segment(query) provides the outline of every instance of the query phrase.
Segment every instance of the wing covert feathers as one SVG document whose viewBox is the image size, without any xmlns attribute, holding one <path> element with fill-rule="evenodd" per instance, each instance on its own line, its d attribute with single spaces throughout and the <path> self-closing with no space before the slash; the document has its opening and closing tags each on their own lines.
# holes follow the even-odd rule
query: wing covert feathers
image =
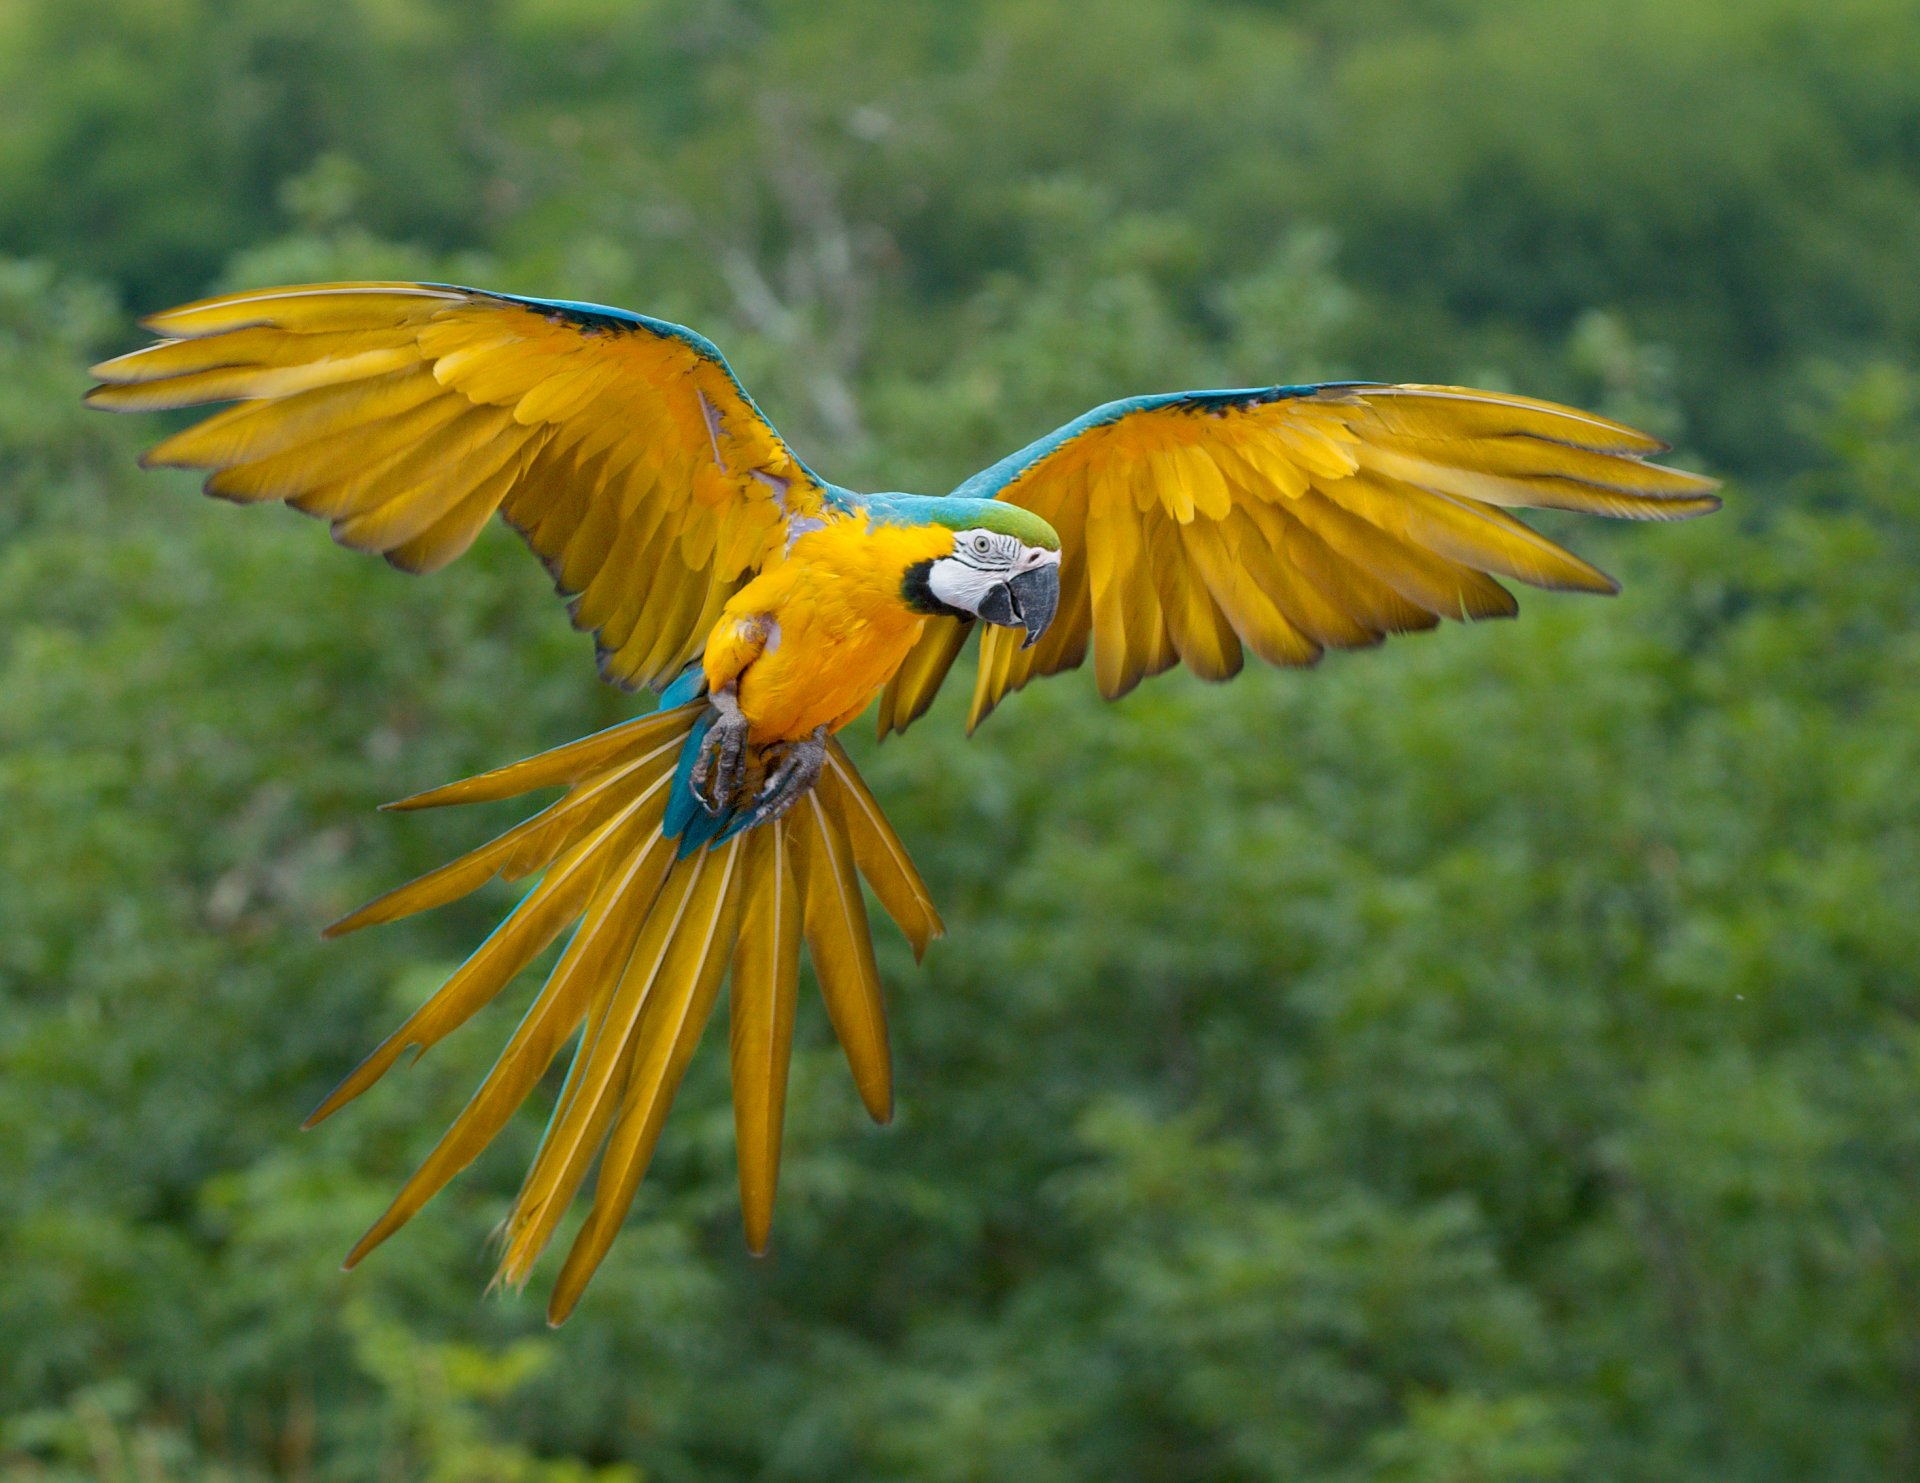
<svg viewBox="0 0 1920 1483">
<path fill-rule="evenodd" d="M 558 785 L 563 796 L 504 835 L 341 920 L 334 932 L 387 921 L 459 898 L 495 877 L 540 879 L 470 958 L 312 1113 L 310 1127 L 367 1089 L 411 1049 L 421 1052 L 474 1016 L 571 925 L 563 950 L 493 1066 L 461 1112 L 346 1259 L 353 1266 L 413 1216 L 495 1137 L 571 1041 L 574 1045 L 555 1109 L 502 1232 L 498 1281 L 523 1285 L 581 1187 L 592 1179 L 591 1205 L 558 1274 L 547 1312 L 555 1324 L 569 1315 L 616 1236 L 649 1165 L 669 1108 L 723 984 L 731 974 L 730 1048 L 743 1221 L 750 1250 L 764 1252 L 771 1227 L 803 940 L 865 1107 L 883 1121 L 892 1107 L 885 1011 L 860 882 L 863 877 L 919 955 L 942 928 L 924 884 L 847 755 L 834 743 L 818 787 L 785 817 L 680 860 L 660 826 L 678 755 L 702 701 L 626 723 L 541 755 L 402 801 L 405 808 L 495 800 Z"/>
<path fill-rule="evenodd" d="M 227 295 L 146 318 L 160 342 L 97 365 L 89 405 L 115 411 L 147 411 L 236 402 L 155 446 L 143 463 L 208 470 L 207 492 L 237 502 L 279 501 L 330 523 L 336 541 L 416 573 L 435 570 L 460 556 L 497 511 L 521 532 L 571 603 L 576 625 L 595 634 L 604 671 L 616 684 L 663 686 L 693 654 L 720 606 L 784 540 L 789 515 L 818 515 L 825 492 L 764 419 L 711 344 L 678 326 L 596 306 L 527 299 L 441 285 L 367 282 L 300 286 Z"/>
<path fill-rule="evenodd" d="M 1149 396 L 1099 409 L 962 485 L 962 493 L 1006 499 L 1044 516 L 1062 536 L 1061 599 L 1052 628 L 1028 651 L 1013 630 L 983 629 L 969 729 L 1033 677 L 1078 667 L 1091 647 L 1098 689 L 1110 699 L 1179 661 L 1209 680 L 1236 673 L 1245 647 L 1274 665 L 1313 665 L 1326 650 L 1362 647 L 1446 620 L 1511 616 L 1518 606 L 1497 578 L 1553 590 L 1613 593 L 1614 580 L 1514 518 L 1514 508 L 1554 508 L 1627 519 L 1681 520 L 1717 509 L 1715 481 L 1648 461 L 1666 445 L 1608 419 L 1534 399 L 1446 386 L 1346 384 Z M 881 701 L 880 731 L 902 730 L 927 708 L 966 636 L 958 624 L 931 624 Z"/>
</svg>

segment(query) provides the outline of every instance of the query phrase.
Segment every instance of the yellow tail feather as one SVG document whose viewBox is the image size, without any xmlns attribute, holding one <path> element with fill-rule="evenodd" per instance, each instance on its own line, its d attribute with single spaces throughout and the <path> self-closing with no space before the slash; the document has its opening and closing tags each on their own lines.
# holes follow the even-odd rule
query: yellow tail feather
<svg viewBox="0 0 1920 1483">
<path fill-rule="evenodd" d="M 612 1243 L 652 1158 L 667 1111 L 729 971 L 732 979 L 731 1051 L 743 1221 L 750 1250 L 765 1250 L 776 1184 L 801 941 L 805 939 L 863 1103 L 878 1121 L 890 1116 L 892 1092 L 884 1003 L 860 883 L 862 876 L 920 956 L 943 928 L 922 880 L 846 753 L 834 742 L 819 785 L 785 817 L 679 860 L 660 823 L 681 745 L 703 707 L 699 702 L 629 722 L 543 754 L 391 805 L 405 809 L 500 799 L 555 785 L 568 789 L 555 803 L 505 834 L 342 919 L 329 935 L 408 915 L 465 895 L 489 880 L 543 872 L 537 884 L 469 960 L 315 1110 L 310 1126 L 365 1091 L 413 1047 L 423 1051 L 476 1013 L 573 922 L 568 944 L 492 1069 L 437 1145 L 347 1257 L 351 1267 L 412 1217 L 493 1139 L 571 1038 L 575 1043 L 568 1074 L 539 1150 L 505 1223 L 498 1280 L 522 1285 L 598 1156 L 592 1208 L 565 1261 L 548 1307 L 551 1322 L 567 1317 Z"/>
<path fill-rule="evenodd" d="M 758 894 L 746 901 L 742 927 L 735 950 L 730 989 L 730 1051 L 741 1206 L 748 1247 L 756 1256 L 766 1252 L 777 1185 L 787 1080 L 797 993 L 797 970 L 801 936 L 801 910 L 796 879 L 787 855 L 789 824 L 783 819 L 747 834 L 748 876 L 766 882 Z"/>
</svg>

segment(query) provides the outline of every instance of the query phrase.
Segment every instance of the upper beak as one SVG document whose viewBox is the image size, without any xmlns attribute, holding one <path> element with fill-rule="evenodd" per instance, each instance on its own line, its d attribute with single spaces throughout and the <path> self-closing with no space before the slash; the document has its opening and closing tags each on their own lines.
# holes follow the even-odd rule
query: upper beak
<svg viewBox="0 0 1920 1483">
<path fill-rule="evenodd" d="M 1022 649 L 1033 647 L 1055 617 L 1059 599 L 1059 570 L 1057 560 L 1046 563 L 1015 574 L 1008 583 L 1011 600 L 1012 618 L 1025 629 L 1026 634 Z"/>
</svg>

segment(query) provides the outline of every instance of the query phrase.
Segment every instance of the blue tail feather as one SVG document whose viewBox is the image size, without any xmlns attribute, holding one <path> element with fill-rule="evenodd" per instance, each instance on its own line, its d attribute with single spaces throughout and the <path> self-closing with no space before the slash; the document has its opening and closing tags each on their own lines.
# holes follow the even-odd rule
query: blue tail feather
<svg viewBox="0 0 1920 1483">
<path fill-rule="evenodd" d="M 711 814 L 696 806 L 695 813 L 680 835 L 677 858 L 684 860 L 714 840 L 736 815 L 731 807 L 724 809 L 718 814 Z"/>
<path fill-rule="evenodd" d="M 689 663 L 661 695 L 658 709 L 664 711 L 698 698 L 706 692 L 705 675 L 700 661 L 696 660 Z"/>
<path fill-rule="evenodd" d="M 724 826 L 716 835 L 713 842 L 717 845 L 724 843 L 735 835 L 755 825 L 760 819 L 760 810 L 755 804 L 744 808 L 731 810 L 724 820 Z"/>
<path fill-rule="evenodd" d="M 717 814 L 709 813 L 694 789 L 692 774 L 707 736 L 718 715 L 710 707 L 695 720 L 680 750 L 661 827 L 664 837 L 679 839 L 677 858 L 684 860 L 708 845 L 730 837 L 752 821 L 753 808 L 738 809 L 730 805 Z"/>
<path fill-rule="evenodd" d="M 662 833 L 669 838 L 683 837 L 690 824 L 697 818 L 706 817 L 705 811 L 695 793 L 692 782 L 692 774 L 703 743 L 715 720 L 716 714 L 710 707 L 696 719 L 681 747 L 662 822 Z M 683 848 L 682 857 L 689 852 Z"/>
</svg>

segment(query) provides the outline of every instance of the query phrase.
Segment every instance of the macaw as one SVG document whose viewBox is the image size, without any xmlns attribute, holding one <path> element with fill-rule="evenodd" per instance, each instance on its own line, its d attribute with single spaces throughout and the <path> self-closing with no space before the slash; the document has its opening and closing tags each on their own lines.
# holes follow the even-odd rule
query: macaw
<svg viewBox="0 0 1920 1483">
<path fill-rule="evenodd" d="M 972 631 L 982 632 L 968 730 L 1029 679 L 1079 667 L 1090 651 L 1099 692 L 1112 699 L 1177 663 L 1216 682 L 1240 670 L 1244 652 L 1294 667 L 1395 634 L 1517 611 L 1499 576 L 1545 589 L 1613 593 L 1613 579 L 1515 519 L 1518 506 L 1664 521 L 1715 510 L 1714 481 L 1648 461 L 1666 445 L 1614 421 L 1534 399 L 1446 386 L 1347 382 L 1140 395 L 1098 407 L 938 496 L 856 493 L 825 480 L 792 453 L 709 340 L 682 326 L 619 309 L 431 283 L 355 282 L 265 289 L 198 301 L 143 320 L 158 342 L 94 367 L 93 407 L 130 412 L 235 403 L 157 444 L 143 464 L 208 470 L 207 493 L 239 503 L 283 502 L 329 523 L 336 542 L 418 573 L 451 563 L 497 511 L 541 558 L 614 685 L 660 691 L 658 709 L 551 751 L 390 805 L 411 810 L 563 788 L 560 798 L 498 838 L 359 909 L 327 929 L 334 936 L 452 901 L 497 877 L 538 882 L 464 964 L 318 1106 L 310 1126 L 461 1025 L 571 926 L 568 943 L 490 1073 L 442 1139 L 347 1258 L 350 1267 L 407 1221 L 501 1130 L 569 1040 L 574 1046 L 550 1124 L 505 1224 L 500 1277 L 522 1285 L 598 1156 L 592 1206 L 553 1285 L 549 1320 L 571 1313 L 627 1214 L 694 1046 L 729 974 L 732 1075 L 742 1213 L 749 1250 L 765 1251 L 771 1225 L 802 939 L 866 1111 L 885 1122 L 893 1105 L 886 1017 L 860 879 L 921 956 L 943 928 L 925 884 L 835 735 L 877 700 L 882 738 L 924 714 Z"/>
</svg>

